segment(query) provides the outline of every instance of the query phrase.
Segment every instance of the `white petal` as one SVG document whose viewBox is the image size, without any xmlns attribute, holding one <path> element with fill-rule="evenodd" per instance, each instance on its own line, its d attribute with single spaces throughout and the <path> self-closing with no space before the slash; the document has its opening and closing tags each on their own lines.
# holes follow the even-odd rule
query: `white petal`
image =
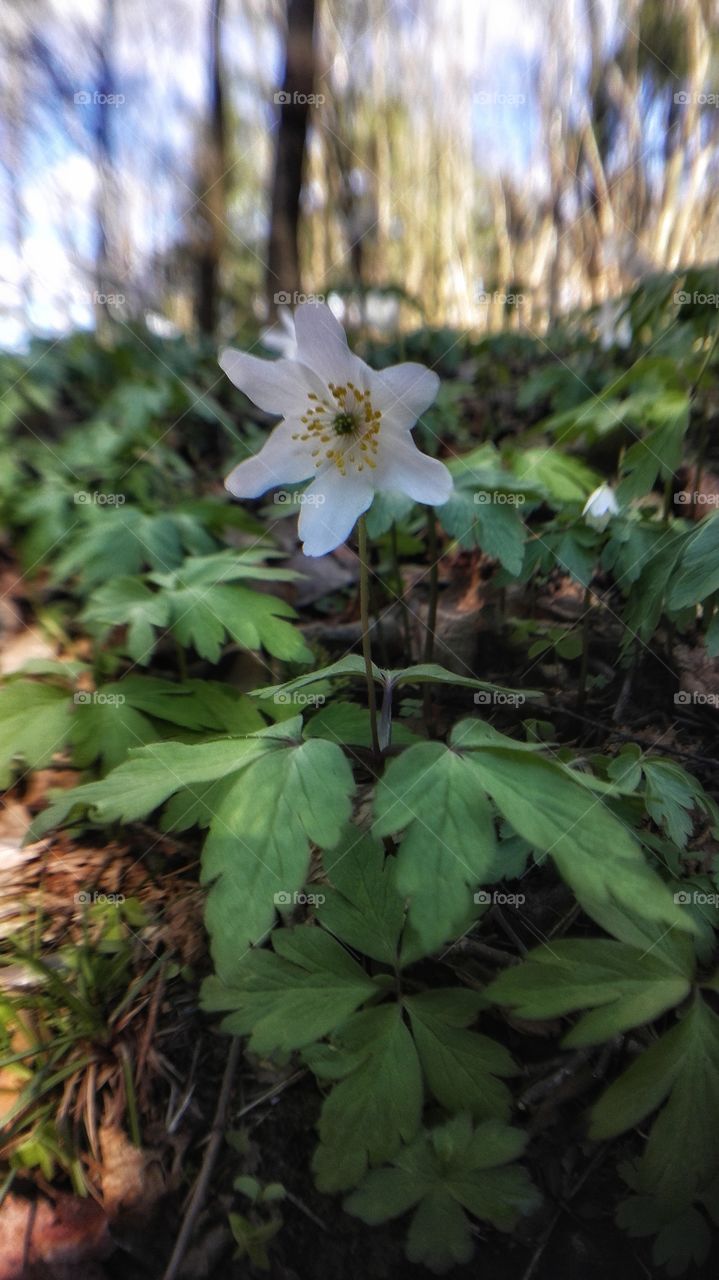
<svg viewBox="0 0 719 1280">
<path fill-rule="evenodd" d="M 232 495 L 239 498 L 254 498 L 283 483 L 297 483 L 316 473 L 314 463 L 307 446 L 291 439 L 292 432 L 303 429 L 299 423 L 285 421 L 278 425 L 272 432 L 259 453 L 240 463 L 225 480 L 225 486 Z"/>
<path fill-rule="evenodd" d="M 287 359 L 265 360 L 228 347 L 220 353 L 219 365 L 230 379 L 251 401 L 265 412 L 285 416 L 292 414 L 300 415 L 306 404 L 308 392 L 312 391 L 318 394 L 326 394 L 323 385 L 311 371 L 296 361 Z"/>
<path fill-rule="evenodd" d="M 294 322 L 291 311 L 286 307 L 282 307 L 278 312 L 278 323 L 262 330 L 260 335 L 264 345 L 289 360 L 297 360 L 297 346 Z"/>
<path fill-rule="evenodd" d="M 411 438 L 393 437 L 385 444 L 375 482 L 377 488 L 404 493 L 417 502 L 437 506 L 441 505 L 449 499 L 454 488 L 451 474 L 443 463 L 422 453 Z"/>
<path fill-rule="evenodd" d="M 318 375 L 327 385 L 330 381 L 340 385 L 350 379 L 358 385 L 365 380 L 362 375 L 367 368 L 361 360 L 350 351 L 344 329 L 326 304 L 306 303 L 298 306 L 295 311 L 295 329 L 298 347 L 299 360 Z"/>
<path fill-rule="evenodd" d="M 371 504 L 375 490 L 369 480 L 349 472 L 344 477 L 333 467 L 323 472 L 305 491 L 299 522 L 299 535 L 303 542 L 303 553 L 308 556 L 323 556 L 347 540 L 358 518 Z"/>
<path fill-rule="evenodd" d="M 612 517 L 619 514 L 619 507 L 612 487 L 605 482 L 595 489 L 588 499 L 583 509 L 583 513 L 586 523 L 593 527 L 601 530 L 607 527 Z"/>
<path fill-rule="evenodd" d="M 384 416 L 392 425 L 405 428 L 411 427 L 435 399 L 440 385 L 440 380 L 437 374 L 418 363 L 404 363 L 373 374 L 371 386 L 373 406 L 382 410 Z"/>
<path fill-rule="evenodd" d="M 282 307 L 278 309 L 278 317 L 279 323 L 284 330 L 286 335 L 294 341 L 296 340 L 296 336 L 294 318 L 292 312 L 286 307 Z"/>
</svg>

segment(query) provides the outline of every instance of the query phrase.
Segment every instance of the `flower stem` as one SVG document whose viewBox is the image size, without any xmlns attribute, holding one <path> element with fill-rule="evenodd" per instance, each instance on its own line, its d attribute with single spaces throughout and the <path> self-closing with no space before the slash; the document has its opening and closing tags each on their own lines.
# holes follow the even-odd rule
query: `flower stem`
<svg viewBox="0 0 719 1280">
<path fill-rule="evenodd" d="M 710 628 L 719 604 L 719 592 L 716 592 L 705 601 L 702 611 L 703 613 L 704 630 L 705 638 Z"/>
<path fill-rule="evenodd" d="M 358 536 L 360 567 L 360 604 L 362 635 L 362 650 L 364 659 L 367 685 L 367 691 L 373 749 L 376 756 L 380 754 L 377 720 L 376 692 L 372 666 L 371 644 L 369 630 L 369 572 L 366 525 L 365 516 L 360 516 L 358 523 Z"/>
<path fill-rule="evenodd" d="M 412 646 L 411 627 L 407 602 L 405 595 L 399 557 L 397 525 L 394 521 L 391 528 L 391 546 L 393 573 L 395 580 L 395 594 L 399 602 L 402 618 L 406 651 L 406 659 L 409 664 L 412 660 Z"/>
<path fill-rule="evenodd" d="M 424 663 L 432 664 L 434 653 L 438 598 L 437 536 L 435 510 L 430 505 L 427 510 L 427 546 L 430 563 L 428 611 L 425 636 L 424 655 Z M 430 684 L 425 684 L 423 694 L 423 715 L 428 732 L 431 728 L 432 695 Z"/>
<path fill-rule="evenodd" d="M 589 656 L 590 632 L 591 591 L 589 585 L 585 588 L 582 607 L 583 611 L 581 627 L 582 631 L 582 645 L 579 682 L 577 700 L 577 706 L 580 711 L 583 707 L 585 702 L 587 685 Z"/>
<path fill-rule="evenodd" d="M 694 399 L 698 391 L 700 384 L 719 341 L 719 328 L 718 326 L 711 343 L 702 362 L 699 372 L 690 389 L 689 394 L 690 401 Z M 706 336 L 708 337 L 708 331 Z"/>
<path fill-rule="evenodd" d="M 705 462 L 705 457 L 708 440 L 708 420 L 705 412 L 701 426 L 695 465 L 694 488 L 694 501 L 693 505 L 697 505 L 697 496 L 700 492 Z M 703 376 L 716 349 L 719 338 L 719 327 L 717 327 L 714 337 L 707 351 L 698 374 L 689 392 L 690 401 L 695 401 Z"/>
<path fill-rule="evenodd" d="M 703 420 L 700 432 L 695 465 L 694 490 L 693 505 L 697 505 L 701 500 L 699 496 L 703 477 L 708 439 L 708 421 L 706 417 Z"/>
<path fill-rule="evenodd" d="M 427 512 L 427 540 L 428 554 L 430 561 L 429 596 L 427 623 L 424 652 L 424 663 L 432 663 L 434 652 L 438 597 L 438 576 L 436 519 L 434 508 L 430 506 Z"/>
</svg>

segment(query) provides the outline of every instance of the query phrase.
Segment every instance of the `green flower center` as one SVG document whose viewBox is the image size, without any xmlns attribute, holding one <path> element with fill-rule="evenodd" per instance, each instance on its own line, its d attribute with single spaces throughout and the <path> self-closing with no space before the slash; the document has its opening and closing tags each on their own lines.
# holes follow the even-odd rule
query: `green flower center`
<svg viewBox="0 0 719 1280">
<path fill-rule="evenodd" d="M 382 412 L 372 406 L 369 389 L 361 389 L 349 381 L 345 384 L 328 383 L 329 398 L 325 398 L 309 391 L 307 409 L 300 419 L 303 430 L 293 433 L 292 439 L 313 445 L 310 452 L 318 469 L 330 462 L 344 477 L 350 471 L 362 472 L 365 468 L 373 469 L 377 466 L 378 438 L 381 430 Z M 338 443 L 343 437 L 347 438 L 343 444 Z"/>
<path fill-rule="evenodd" d="M 356 421 L 354 415 L 348 412 L 340 412 L 335 415 L 332 424 L 333 429 L 336 434 L 341 436 L 350 435 L 356 431 Z"/>
</svg>

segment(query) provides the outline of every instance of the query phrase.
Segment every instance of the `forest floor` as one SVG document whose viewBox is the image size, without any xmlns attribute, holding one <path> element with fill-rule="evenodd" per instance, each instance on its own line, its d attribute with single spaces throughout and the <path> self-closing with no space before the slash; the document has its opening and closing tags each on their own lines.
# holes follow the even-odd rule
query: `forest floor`
<svg viewBox="0 0 719 1280">
<path fill-rule="evenodd" d="M 265 1273 L 272 1280 L 365 1280 L 369 1276 L 406 1280 L 428 1274 L 404 1256 L 405 1221 L 369 1228 L 342 1210 L 341 1200 L 317 1191 L 310 1171 L 322 1096 L 311 1074 L 291 1055 L 270 1059 L 250 1053 L 243 1039 L 231 1078 L 226 1073 L 231 1041 L 200 1008 L 200 985 L 210 971 L 199 874 L 203 836 L 196 827 L 173 835 L 148 820 L 89 831 L 75 828 L 27 842 L 31 821 L 46 807 L 48 791 L 76 786 L 83 768 L 62 755 L 11 781 L 0 818 L 0 920 L 8 937 L 13 919 L 35 931 L 44 977 L 51 986 L 58 956 L 72 949 L 91 1012 L 97 990 L 116 1002 L 106 1030 L 77 1031 L 77 1069 L 53 1082 L 39 1127 L 59 1120 L 72 1135 L 87 1135 L 82 1175 L 91 1194 L 80 1197 L 71 1165 L 56 1157 L 48 1127 L 0 1184 L 0 1280 L 235 1280 Z M 559 568 L 528 584 L 496 585 L 497 559 L 447 540 L 440 562 L 435 662 L 506 688 L 532 690 L 525 702 L 492 705 L 491 724 L 505 734 L 549 742 L 555 756 L 616 756 L 627 743 L 680 764 L 719 802 L 716 726 L 719 668 L 695 635 L 661 623 L 650 645 L 636 644 L 630 662 L 617 660 L 623 635 L 620 594 L 607 571 L 597 568 L 588 590 Z M 516 1087 L 518 1121 L 532 1139 L 532 1170 L 544 1200 L 511 1237 L 475 1223 L 476 1260 L 451 1272 L 459 1280 L 481 1274 L 507 1280 L 636 1280 L 657 1274 L 650 1239 L 631 1238 L 614 1223 L 622 1191 L 616 1165 L 637 1155 L 637 1133 L 598 1143 L 586 1139 L 586 1110 L 617 1073 L 622 1050 L 617 1041 L 596 1052 L 559 1050 L 560 1018 L 527 1022 L 499 1007 L 483 1013 L 483 1029 L 525 1063 Z M 421 965 L 430 988 L 448 978 L 476 990 L 580 914 L 571 890 L 540 862 L 527 872 L 532 891 L 521 914 L 495 904 L 483 919 L 481 938 L 465 937 Z M 93 650 L 88 636 L 68 636 L 53 611 L 60 593 L 43 568 L 29 577 L 9 537 L 1 547 L 0 673 L 12 676 L 31 662 L 88 659 Z M 300 631 L 327 664 L 360 646 L 357 558 L 347 547 L 310 564 L 297 554 L 293 520 L 284 522 L 277 538 L 303 579 L 271 589 L 296 607 Z M 497 439 L 517 437 L 527 421 L 514 390 L 520 373 L 510 352 L 487 401 L 471 395 L 462 382 L 464 449 L 485 439 L 490 419 Z M 421 695 L 402 704 L 403 726 L 440 741 L 457 721 L 482 709 L 472 689 L 434 687 L 423 707 Z M 395 602 L 386 562 L 376 561 L 374 658 L 383 668 L 408 665 L 406 614 Z M 210 679 L 244 691 L 269 681 L 268 663 L 231 644 L 216 664 L 184 656 L 182 679 Z M 400 559 L 413 660 L 421 662 L 429 600 L 422 549 L 410 536 Z M 52 1022 L 29 999 L 28 1026 L 13 1028 L 15 1067 L 33 1034 L 45 1043 L 62 1036 L 87 1007 L 54 1013 Z M 0 1006 L 36 989 L 37 969 L 25 953 L 5 956 Z M 26 1079 L 0 1066 L 0 1107 L 6 1120 Z M 717 850 L 706 823 L 692 849 L 697 868 L 705 869 Z M 89 925 L 81 896 L 90 870 L 103 907 Z M 177 657 L 174 645 L 161 643 L 153 660 L 153 675 L 168 676 Z M 356 749 L 360 803 L 372 780 L 369 753 Z M 279 1193 L 252 1203 L 234 1183 L 239 1178 Z M 691 1277 L 719 1275 L 719 1242 Z M 703 492 L 719 495 L 711 457 L 702 478 Z M 175 1264 L 170 1261 L 185 1224 L 191 1227 Z M 116 902 L 129 904 L 120 929 L 112 912 Z M 553 640 L 530 655 L 531 642 L 543 636 Z M 219 501 L 219 477 L 207 489 Z M 677 702 L 677 689 L 697 696 Z M 208 1149 L 215 1156 L 203 1176 Z"/>
</svg>

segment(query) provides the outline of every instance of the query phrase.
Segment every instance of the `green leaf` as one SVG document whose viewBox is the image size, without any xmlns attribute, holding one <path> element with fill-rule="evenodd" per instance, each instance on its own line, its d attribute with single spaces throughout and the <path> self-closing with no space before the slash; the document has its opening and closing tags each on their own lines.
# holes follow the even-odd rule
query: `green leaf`
<svg viewBox="0 0 719 1280">
<path fill-rule="evenodd" d="M 262 698 L 273 698 L 280 692 L 291 694 L 310 686 L 328 680 L 351 676 L 365 679 L 365 666 L 363 658 L 358 655 L 349 655 L 328 666 L 306 674 L 279 685 L 272 685 L 259 688 L 252 691 L 252 696 Z M 383 673 L 373 663 L 373 673 L 376 681 L 383 682 Z"/>
<path fill-rule="evenodd" d="M 456 749 L 471 750 L 476 748 L 495 747 L 533 754 L 540 753 L 543 749 L 542 742 L 515 740 L 502 733 L 487 721 L 479 719 L 459 721 L 452 731 L 450 740 Z"/>
<path fill-rule="evenodd" d="M 469 549 L 476 547 L 489 557 L 497 559 L 511 576 L 521 572 L 526 531 L 514 504 L 506 501 L 507 495 L 483 490 L 468 492 L 456 487 L 448 502 L 439 507 L 437 513 L 443 529 L 463 547 Z"/>
<path fill-rule="evenodd" d="M 689 939 L 686 934 L 676 930 L 668 930 L 641 917 L 639 905 L 632 911 L 606 902 L 600 907 L 595 903 L 586 905 L 582 902 L 582 907 L 605 931 L 642 954 L 665 955 L 668 966 L 679 972 L 691 975 L 693 971 L 690 943 L 695 945 L 696 937 Z"/>
<path fill-rule="evenodd" d="M 625 474 L 617 490 L 620 503 L 627 503 L 631 500 L 641 497 L 651 489 L 658 477 L 665 480 L 675 474 L 681 463 L 683 443 L 689 419 L 689 397 L 685 391 L 664 390 L 661 395 L 653 396 L 648 402 L 642 401 L 638 406 L 648 414 L 652 428 L 643 439 L 638 440 L 629 448 L 624 456 L 622 467 Z M 626 404 L 622 408 L 622 416 L 626 415 Z"/>
<path fill-rule="evenodd" d="M 719 515 L 714 515 L 700 523 L 699 528 L 690 537 L 683 550 L 677 571 L 671 581 L 668 591 L 668 604 L 671 609 L 678 610 L 695 605 L 719 589 Z"/>
<path fill-rule="evenodd" d="M 607 774 L 612 780 L 616 780 L 624 787 L 631 791 L 636 791 L 641 781 L 642 775 L 642 753 L 639 747 L 633 743 L 626 743 L 618 755 L 607 765 Z"/>
<path fill-rule="evenodd" d="M 478 780 L 515 831 L 540 851 L 551 854 L 561 874 L 583 902 L 622 903 L 630 910 L 639 910 L 644 918 L 693 931 L 694 925 L 675 903 L 668 888 L 645 862 L 640 847 L 629 829 L 607 809 L 600 796 L 587 793 L 587 779 L 582 780 L 558 763 L 510 745 L 474 748 L 471 741 L 474 722 L 458 723 L 450 737 L 453 747 L 470 746 L 466 757 L 476 768 L 475 789 Z"/>
<path fill-rule="evenodd" d="M 454 1267 L 470 1261 L 474 1253 L 474 1246 L 469 1223 L 460 1205 L 450 1196 L 439 1191 L 428 1190 L 418 1206 L 411 1222 L 407 1237 L 406 1256 L 411 1263 L 423 1265 L 437 1274 L 442 1274 Z"/>
<path fill-rule="evenodd" d="M 640 1194 L 657 1196 L 674 1214 L 704 1192 L 719 1172 L 719 1147 L 715 1139 L 719 1128 L 719 1018 L 701 998 L 696 998 L 688 1014 L 639 1058 L 604 1094 L 592 1110 L 591 1137 L 604 1139 L 640 1122 L 667 1097 L 666 1103 L 653 1124 L 643 1153 L 633 1166 L 632 1186 Z M 681 1143 L 681 1159 L 676 1148 Z"/>
<path fill-rule="evenodd" d="M 410 901 L 408 921 L 419 943 L 427 954 L 449 938 L 459 933 L 471 917 L 473 902 L 469 886 L 479 883 L 493 861 L 496 844 L 492 811 L 483 792 L 478 788 L 472 763 L 440 743 L 424 743 L 411 747 L 389 763 L 375 793 L 375 835 L 382 837 L 405 831 L 397 856 L 397 887 Z"/>
<path fill-rule="evenodd" d="M 253 1202 L 257 1202 L 261 1189 L 260 1183 L 254 1178 L 249 1175 L 241 1175 L 233 1180 L 233 1188 L 248 1198 Z"/>
<path fill-rule="evenodd" d="M 566 409 L 553 413 L 535 428 L 535 433 L 539 430 L 542 434 L 549 432 L 557 436 L 562 444 L 573 443 L 580 439 L 586 444 L 593 444 L 609 434 L 615 433 L 621 424 L 619 399 L 614 397 L 610 399 L 597 395 L 590 398 L 571 403 Z M 580 390 L 587 391 L 586 383 L 583 387 L 575 385 L 575 391 L 578 396 Z M 567 456 L 560 454 L 561 459 Z"/>
<path fill-rule="evenodd" d="M 635 635 L 647 642 L 656 629 L 663 610 L 666 592 L 676 573 L 676 565 L 683 539 L 681 535 L 666 533 L 667 540 L 653 555 L 644 568 L 628 599 L 624 619 L 627 629 L 627 644 Z"/>
<path fill-rule="evenodd" d="M 470 1111 L 475 1119 L 499 1118 L 508 1120 L 511 1107 L 511 1094 L 497 1077 L 517 1074 L 508 1050 L 488 1037 L 464 1028 L 475 1019 L 478 1004 L 482 1002 L 473 992 L 437 989 L 407 998 L 404 1003 L 410 1017 L 414 1039 L 428 1086 L 441 1105 L 450 1112 Z"/>
<path fill-rule="evenodd" d="M 340 701 L 332 701 L 315 712 L 305 726 L 304 738 L 323 738 L 350 746 L 360 746 L 368 748 L 372 747 L 372 737 L 369 710 L 355 703 Z M 395 722 L 392 727 L 392 741 L 395 746 L 411 744 L 419 740 L 417 735 L 413 733 L 403 725 Z"/>
<path fill-rule="evenodd" d="M 73 747 L 73 763 L 81 768 L 86 768 L 99 758 L 106 770 L 122 763 L 130 750 L 157 740 L 158 733 L 146 716 L 134 708 L 121 690 L 122 686 L 118 684 L 101 687 L 94 695 L 76 695 L 76 704 L 73 709 L 69 739 Z M 88 697 L 86 702 L 77 701 L 84 696 Z"/>
<path fill-rule="evenodd" d="M 562 453 L 557 449 L 540 448 L 512 451 L 509 456 L 514 473 L 522 480 L 539 485 L 559 504 L 567 502 L 583 502 L 599 483 L 601 477 L 577 458 Z"/>
<path fill-rule="evenodd" d="M 371 1226 L 398 1217 L 417 1205 L 409 1230 L 407 1254 L 411 1262 L 422 1263 L 441 1275 L 454 1265 L 469 1262 L 473 1252 L 472 1234 L 465 1210 L 503 1230 L 511 1230 L 520 1214 L 532 1212 L 540 1200 L 523 1169 L 507 1164 L 521 1154 L 525 1140 L 524 1135 L 495 1121 L 486 1122 L 473 1131 L 468 1116 L 458 1116 L 432 1132 L 424 1133 L 395 1157 L 392 1167 L 370 1171 L 361 1186 L 346 1199 L 345 1208 Z"/>
<path fill-rule="evenodd" d="M 6 679 L 13 680 L 18 677 L 41 676 L 51 676 L 58 677 L 67 683 L 75 681 L 82 675 L 88 674 L 92 671 L 90 665 L 82 661 L 43 659 L 30 659 L 18 670 L 17 675 Z"/>
<path fill-rule="evenodd" d="M 239 735 L 252 733 L 265 728 L 265 722 L 250 698 L 231 687 L 212 680 L 191 679 L 177 683 L 147 676 L 127 675 L 112 688 L 117 692 L 121 692 L 132 706 L 153 717 L 190 730 L 202 731 L 213 730 Z"/>
<path fill-rule="evenodd" d="M 220 976 L 211 976 L 203 983 L 202 1004 L 208 1012 L 229 1012 L 222 1025 L 234 1035 L 251 1035 L 250 1046 L 257 1053 L 295 1050 L 323 1037 L 348 1018 L 359 1005 L 376 993 L 376 986 L 363 970 L 334 939 L 320 929 L 302 927 L 276 930 L 272 936 L 273 951 L 252 949 L 243 957 L 236 957 L 234 978 L 225 982 Z"/>
<path fill-rule="evenodd" d="M 187 830 L 196 825 L 202 828 L 208 828 L 225 797 L 234 784 L 236 774 L 232 773 L 226 777 L 217 779 L 213 782 L 193 783 L 191 788 L 179 791 L 168 800 L 158 825 L 161 831 L 178 832 Z"/>
<path fill-rule="evenodd" d="M 339 746 L 318 739 L 263 753 L 223 796 L 212 822 L 202 858 L 202 882 L 210 886 L 206 906 L 206 920 L 218 973 L 232 977 L 239 958 L 249 946 L 263 938 L 274 922 L 276 912 L 290 909 L 293 895 L 300 890 L 307 876 L 311 841 L 325 849 L 334 847 L 350 814 L 354 783 L 350 766 Z"/>
<path fill-rule="evenodd" d="M 180 565 L 184 551 L 211 551 L 216 544 L 198 521 L 183 515 L 166 513 L 146 514 L 138 506 L 112 506 L 93 506 L 85 512 L 85 523 L 81 531 L 70 539 L 66 549 L 56 561 L 55 576 L 59 581 L 78 574 L 83 586 L 94 586 L 118 577 L 136 574 L 145 567 L 166 571 Z"/>
<path fill-rule="evenodd" d="M 128 676 L 118 682 L 102 686 L 93 694 L 76 693 L 68 741 L 74 746 L 73 762 L 84 769 L 100 758 L 106 770 L 124 763 L 131 749 L 156 741 L 163 731 L 147 717 L 196 730 L 232 731 L 236 734 L 250 733 L 265 728 L 264 720 L 250 700 L 236 691 L 211 681 L 189 681 L 179 684 L 143 676 Z"/>
<path fill-rule="evenodd" d="M 41 817 L 36 829 L 44 830 L 84 809 L 97 821 L 130 820 L 147 815 L 177 791 L 189 791 L 187 808 L 193 821 L 205 819 L 210 808 L 210 831 L 203 853 L 202 881 L 210 886 L 205 911 L 218 971 L 230 976 L 247 947 L 264 936 L 274 920 L 276 909 L 287 909 L 286 900 L 300 889 L 307 874 L 310 840 L 325 849 L 336 843 L 350 813 L 350 796 L 354 786 L 351 770 L 339 746 L 319 740 L 298 744 L 291 736 L 301 728 L 298 719 L 247 737 L 195 744 L 161 743 L 140 750 L 101 782 L 87 784 L 60 798 Z M 211 794 L 205 788 L 197 794 L 192 788 L 221 780 L 224 784 Z M 172 813 L 173 821 L 181 823 L 184 807 Z"/>
<path fill-rule="evenodd" d="M 143 676 L 128 676 L 119 681 L 101 686 L 94 692 L 78 691 L 71 700 L 72 681 L 84 672 L 81 664 L 69 664 L 67 671 L 57 662 L 46 674 L 68 676 L 67 685 L 12 679 L 0 691 L 0 766 L 27 749 L 35 763 L 47 763 L 53 754 L 68 745 L 73 748 L 72 763 L 83 769 L 100 759 L 105 770 L 121 765 L 132 749 L 157 741 L 163 730 L 147 717 L 196 730 L 229 730 L 244 734 L 264 728 L 264 719 L 246 696 L 211 681 L 189 681 L 179 684 Z M 69 812 L 68 805 L 80 804 L 87 793 L 78 790 L 59 799 L 62 813 Z M 179 759 L 185 764 L 187 758 L 181 750 Z"/>
<path fill-rule="evenodd" d="M 102 635 L 111 627 L 127 625 L 126 650 L 136 662 L 147 664 L 154 649 L 156 628 L 169 628 L 180 644 L 194 647 L 200 656 L 217 663 L 227 636 L 250 651 L 264 648 L 275 656 L 287 661 L 308 661 L 312 657 L 300 634 L 290 623 L 297 616 L 287 601 L 234 584 L 238 578 L 256 577 L 265 581 L 286 580 L 298 576 L 289 570 L 282 570 L 257 563 L 258 554 L 223 552 L 212 555 L 186 558 L 181 568 L 169 573 L 150 574 L 149 579 L 159 590 L 152 591 L 140 577 L 111 576 L 111 580 L 94 592 L 83 616 L 85 621 L 100 627 Z M 266 558 L 269 553 L 263 548 L 258 550 Z"/>
<path fill-rule="evenodd" d="M 340 1069 L 348 1071 L 345 1078 L 333 1088 L 323 1106 L 319 1124 L 320 1144 L 315 1153 L 313 1163 L 318 1189 L 327 1192 L 346 1190 L 362 1180 L 369 1164 L 378 1164 L 394 1156 L 402 1142 L 411 1141 L 419 1126 L 422 1108 L 422 1082 L 415 1046 L 397 1005 L 383 1005 L 354 1015 L 336 1035 Z"/>
<path fill-rule="evenodd" d="M 196 587 L 205 588 L 246 579 L 254 579 L 266 582 L 294 581 L 303 576 L 290 568 L 269 567 L 266 561 L 283 556 L 283 551 L 262 545 L 242 550 L 228 549 L 208 555 L 187 557 L 180 569 L 170 574 L 153 573 L 149 575 L 151 580 L 163 586 L 174 587 Z"/>
<path fill-rule="evenodd" d="M 389 531 L 393 524 L 400 524 L 408 517 L 414 506 L 413 500 L 405 495 L 399 493 L 386 491 L 376 493 L 374 500 L 366 515 L 368 537 L 373 541 L 381 537 Z"/>
<path fill-rule="evenodd" d="M 150 661 L 155 645 L 155 629 L 166 627 L 169 617 L 169 605 L 167 600 L 153 592 L 137 577 L 121 576 L 112 578 L 93 593 L 81 617 L 86 624 L 101 628 L 100 634 L 107 634 L 108 629 L 120 626 L 127 626 L 126 651 L 133 660 L 145 666 Z"/>
<path fill-rule="evenodd" d="M 279 1216 L 274 1216 L 261 1222 L 253 1221 L 237 1213 L 228 1213 L 228 1222 L 237 1247 L 235 1258 L 240 1259 L 247 1257 L 252 1268 L 267 1273 L 271 1267 L 270 1255 L 266 1245 L 278 1234 L 282 1227 L 282 1222 Z"/>
<path fill-rule="evenodd" d="M 595 530 L 582 526 L 578 526 L 564 532 L 553 548 L 558 564 L 583 586 L 588 587 L 593 575 L 597 558 L 597 536 Z M 561 640 L 557 648 L 560 651 Z M 567 657 L 575 655 L 567 653 Z M 581 641 L 579 650 L 581 653 Z"/>
<path fill-rule="evenodd" d="M 27 769 L 39 768 L 49 763 L 55 753 L 63 749 L 72 724 L 67 687 L 25 679 L 16 679 L 7 682 L 0 690 L 0 787 L 8 787 L 17 768 L 21 764 Z"/>
<path fill-rule="evenodd" d="M 461 676 L 449 671 L 437 664 L 420 664 L 399 670 L 383 670 L 373 664 L 373 675 L 376 682 L 385 685 L 390 684 L 395 687 L 405 684 L 435 683 L 502 692 L 506 694 L 515 694 L 519 692 L 470 677 Z M 366 678 L 364 660 L 358 655 L 348 655 L 334 664 L 294 679 L 281 685 L 266 686 L 253 691 L 253 696 L 261 698 L 275 698 L 278 693 L 292 694 L 312 685 L 328 680 L 352 676 L 363 680 Z M 538 697 L 542 695 L 531 691 L 522 691 L 521 698 Z"/>
<path fill-rule="evenodd" d="M 697 803 L 700 786 L 686 771 L 672 761 L 649 759 L 641 763 L 646 784 L 645 801 L 648 813 L 657 825 L 664 828 L 669 838 L 679 849 L 685 849 L 693 828 L 692 812 Z"/>
<path fill-rule="evenodd" d="M 245 767 L 255 758 L 283 741 L 274 727 L 247 738 L 225 739 L 190 745 L 174 742 L 155 743 L 133 751 L 128 759 L 101 781 L 85 784 L 61 795 L 36 821 L 33 830 L 37 835 L 57 825 L 73 812 L 87 811 L 99 823 L 118 821 L 128 822 L 143 818 L 161 805 L 176 791 L 225 777 Z M 282 726 L 286 734 L 300 727 L 300 721 Z"/>
<path fill-rule="evenodd" d="M 525 699 L 543 696 L 535 691 L 518 691 L 470 677 L 461 676 L 444 668 L 437 664 L 420 664 L 386 673 L 395 687 L 404 684 L 418 684 L 433 683 L 492 691 Z"/>
<path fill-rule="evenodd" d="M 218 661 L 226 636 L 249 650 L 265 649 L 274 656 L 287 661 L 311 661 L 312 656 L 299 633 L 287 620 L 296 618 L 295 610 L 288 603 L 272 595 L 256 592 L 241 586 L 198 586 L 169 590 L 166 597 L 170 611 L 170 629 L 182 645 L 194 647 L 199 655 L 214 663 Z"/>
<path fill-rule="evenodd" d="M 679 1021 L 671 1030 L 653 1042 L 605 1092 L 594 1106 L 591 1113 L 590 1137 L 600 1140 L 612 1137 L 636 1126 L 661 1105 L 667 1096 L 680 1070 L 686 1049 L 686 1027 Z"/>
<path fill-rule="evenodd" d="M 385 858 L 382 847 L 368 835 L 361 835 L 355 827 L 348 827 L 333 851 L 323 854 L 323 863 L 331 885 L 322 887 L 324 901 L 315 912 L 323 926 L 349 946 L 376 960 L 391 966 L 396 963 L 400 936 L 404 923 L 405 903 L 397 888 L 394 860 Z"/>
<path fill-rule="evenodd" d="M 580 1019 L 562 1041 L 568 1048 L 603 1042 L 632 1027 L 652 1021 L 681 1002 L 690 991 L 694 966 L 691 945 L 686 941 L 682 956 L 672 957 L 647 950 L 641 951 L 624 943 L 605 939 L 566 939 L 542 945 L 531 951 L 521 964 L 500 974 L 487 990 L 488 996 L 501 1004 L 508 1004 L 524 1019 L 552 1018 L 582 1009 L 594 1009 Z"/>
<path fill-rule="evenodd" d="M 631 1236 L 644 1236 L 655 1234 L 656 1238 L 652 1252 L 652 1259 L 656 1268 L 665 1267 L 669 1276 L 682 1275 L 694 1262 L 699 1268 L 706 1261 L 711 1247 L 712 1239 L 706 1220 L 696 1208 L 689 1208 L 667 1220 L 668 1207 L 658 1200 L 650 1197 L 633 1197 L 620 1204 L 617 1214 L 617 1224 Z"/>
</svg>

